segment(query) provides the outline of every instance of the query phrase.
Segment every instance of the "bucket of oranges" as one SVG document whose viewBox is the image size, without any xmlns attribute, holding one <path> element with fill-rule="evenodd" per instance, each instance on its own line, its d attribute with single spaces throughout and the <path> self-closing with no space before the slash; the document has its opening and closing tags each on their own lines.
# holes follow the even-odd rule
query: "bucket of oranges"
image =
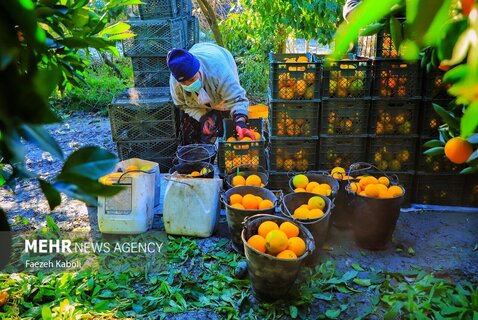
<svg viewBox="0 0 478 320">
<path fill-rule="evenodd" d="M 297 174 L 291 177 L 289 181 L 289 187 L 292 192 L 308 192 L 326 196 L 331 199 L 335 198 L 336 195 L 339 189 L 339 185 L 337 181 L 333 177 L 329 176 L 327 172 L 304 172 L 306 173 Z"/>
<path fill-rule="evenodd" d="M 228 188 L 245 185 L 250 186 L 267 187 L 269 180 L 269 175 L 267 170 L 263 166 L 250 164 L 252 165 L 243 165 L 237 166 L 232 169 L 232 172 L 225 177 L 226 183 Z"/>
<path fill-rule="evenodd" d="M 222 201 L 226 208 L 226 215 L 228 227 L 231 237 L 233 248 L 238 252 L 243 252 L 243 247 L 241 237 L 241 230 L 242 232 L 244 218 L 257 214 L 273 214 L 278 203 L 278 199 L 274 193 L 267 189 L 256 186 L 237 186 L 225 191 L 222 196 Z"/>
<path fill-rule="evenodd" d="M 398 177 L 388 175 L 371 164 L 358 162 L 350 165 L 350 171 L 354 171 L 359 174 L 354 181 L 350 180 L 346 188 L 348 193 L 353 197 L 351 204 L 353 212 L 353 231 L 356 244 L 360 247 L 371 250 L 384 250 L 390 242 L 400 213 L 400 207 L 403 201 L 405 193 L 405 189 L 399 184 Z"/>
<path fill-rule="evenodd" d="M 330 213 L 333 207 L 332 201 L 326 196 L 308 192 L 297 192 L 285 195 L 282 202 L 281 212 L 287 217 L 289 217 L 301 225 L 305 226 L 310 231 L 314 238 L 316 250 L 307 260 L 307 265 L 315 265 L 318 260 L 318 256 L 323 245 L 326 239 L 328 230 Z"/>
<path fill-rule="evenodd" d="M 351 227 L 353 219 L 352 212 L 350 205 L 352 199 L 351 198 L 346 189 L 349 182 L 349 180 L 354 181 L 355 172 L 351 171 L 347 173 L 345 168 L 340 167 L 334 167 L 330 172 L 330 177 L 336 180 L 339 186 L 339 190 L 336 195 L 334 203 L 335 206 L 331 214 L 331 223 L 336 227 L 342 229 L 348 229 Z"/>
<path fill-rule="evenodd" d="M 214 163 L 216 152 L 216 148 L 214 144 L 188 144 L 190 145 L 179 146 L 176 153 L 176 157 L 179 163 L 186 163 L 205 162 Z"/>
<path fill-rule="evenodd" d="M 199 178 L 214 178 L 214 165 L 208 162 L 198 162 L 190 163 L 184 162 L 186 163 L 180 163 L 175 165 L 170 169 L 169 174 L 178 174 L 182 176 L 188 177 Z"/>
<path fill-rule="evenodd" d="M 244 220 L 244 227 L 241 234 L 243 245 L 248 267 L 248 271 L 254 293 L 260 300 L 267 301 L 279 299 L 284 297 L 293 285 L 301 268 L 303 267 L 305 259 L 315 250 L 314 240 L 312 234 L 303 226 L 289 219 L 283 217 L 265 214 L 259 214 L 248 217 Z"/>
</svg>

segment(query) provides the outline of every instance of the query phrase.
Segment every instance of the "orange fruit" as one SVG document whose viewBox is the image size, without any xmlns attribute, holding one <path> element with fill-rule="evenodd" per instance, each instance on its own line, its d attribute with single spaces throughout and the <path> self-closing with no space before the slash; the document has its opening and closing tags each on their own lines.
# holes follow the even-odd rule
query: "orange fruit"
<svg viewBox="0 0 478 320">
<path fill-rule="evenodd" d="M 323 210 L 326 204 L 325 200 L 322 198 L 318 196 L 312 196 L 308 201 L 308 207 L 310 210 L 315 209 L 319 209 Z"/>
<path fill-rule="evenodd" d="M 374 185 L 381 191 L 388 190 L 388 188 L 384 185 L 380 183 Z"/>
<path fill-rule="evenodd" d="M 139 170 L 139 167 L 135 165 L 132 165 L 128 166 L 125 170 L 125 172 L 130 171 Z"/>
<path fill-rule="evenodd" d="M 394 197 L 392 193 L 387 189 L 387 190 L 381 190 L 378 197 L 380 198 L 384 198 L 384 199 L 388 198 L 392 198 Z"/>
<path fill-rule="evenodd" d="M 262 223 L 261 223 L 258 229 L 258 234 L 263 237 L 265 238 L 270 231 L 275 230 L 279 230 L 279 226 L 275 222 L 271 221 L 266 221 Z"/>
<path fill-rule="evenodd" d="M 246 208 L 240 203 L 239 203 L 230 204 L 232 205 L 230 206 L 235 208 L 244 210 Z"/>
<path fill-rule="evenodd" d="M 297 188 L 293 191 L 296 192 L 305 192 L 307 191 L 303 188 Z"/>
<path fill-rule="evenodd" d="M 258 209 L 258 205 L 257 198 L 255 195 L 249 194 L 247 194 L 243 196 L 242 203 L 245 209 L 251 210 L 255 210 Z"/>
<path fill-rule="evenodd" d="M 240 203 L 242 206 L 242 199 L 243 199 L 242 195 L 238 194 L 232 194 L 229 199 L 230 205 L 237 204 L 235 203 Z"/>
<path fill-rule="evenodd" d="M 292 260 L 297 259 L 297 255 L 291 250 L 284 250 L 280 252 L 276 257 L 281 259 L 285 259 Z"/>
<path fill-rule="evenodd" d="M 367 193 L 366 195 L 365 190 L 364 190 L 360 192 L 359 191 L 359 195 L 363 196 L 367 196 Z"/>
<path fill-rule="evenodd" d="M 260 140 L 261 138 L 261 134 L 255 131 L 253 131 L 254 137 L 255 135 L 255 140 Z"/>
<path fill-rule="evenodd" d="M 313 210 L 309 210 L 307 217 L 309 219 L 316 219 L 321 218 L 324 214 L 324 212 L 320 209 L 311 209 Z"/>
<path fill-rule="evenodd" d="M 263 237 L 259 235 L 254 235 L 248 239 L 247 243 L 252 247 L 260 252 L 265 253 L 266 251 L 266 247 L 265 242 L 266 244 L 264 237 Z"/>
<path fill-rule="evenodd" d="M 375 198 L 379 196 L 380 190 L 380 189 L 377 184 L 368 184 L 365 188 L 364 190 L 366 195 L 369 197 L 373 197 Z"/>
<path fill-rule="evenodd" d="M 237 186 L 244 186 L 246 183 L 246 181 L 244 177 L 239 175 L 235 175 L 232 180 L 232 184 L 234 187 Z"/>
<path fill-rule="evenodd" d="M 378 183 L 378 181 L 375 177 L 371 176 L 366 176 L 359 180 L 360 187 L 364 190 L 367 185 L 370 184 L 374 184 Z"/>
<path fill-rule="evenodd" d="M 461 137 L 455 137 L 447 141 L 445 145 L 444 150 L 446 157 L 452 162 L 456 164 L 461 164 L 465 163 L 473 152 L 473 148 L 471 144 L 465 139 Z"/>
<path fill-rule="evenodd" d="M 299 228 L 294 224 L 290 222 L 287 221 L 282 223 L 281 224 L 279 228 L 281 230 L 286 234 L 288 238 L 295 237 L 297 237 L 299 234 Z"/>
<path fill-rule="evenodd" d="M 353 191 L 354 192 L 358 193 L 363 190 L 361 188 L 359 184 L 360 183 L 355 182 L 351 182 L 353 183 L 350 183 L 350 186 L 349 190 Z"/>
<path fill-rule="evenodd" d="M 299 175 L 294 176 L 292 182 L 295 188 L 301 188 L 305 189 L 309 181 L 308 177 L 302 174 L 297 174 Z"/>
<path fill-rule="evenodd" d="M 335 173 L 342 173 L 340 174 L 345 175 L 345 171 L 346 172 L 344 168 L 340 167 L 336 167 L 331 170 L 331 175 L 333 175 Z"/>
<path fill-rule="evenodd" d="M 340 172 L 335 172 L 331 174 L 332 177 L 336 179 L 343 179 L 343 178 L 345 174 L 346 173 Z"/>
<path fill-rule="evenodd" d="M 392 186 L 390 187 L 389 187 L 388 191 L 394 196 L 392 197 L 397 197 L 402 195 L 403 193 L 403 191 L 401 187 L 399 186 Z"/>
<path fill-rule="evenodd" d="M 261 183 L 262 183 L 261 178 L 257 175 L 253 174 L 251 175 L 250 175 L 246 178 L 245 183 L 246 186 L 255 186 L 260 187 Z"/>
<path fill-rule="evenodd" d="M 236 142 L 237 141 L 235 137 L 232 136 L 226 139 L 228 140 L 225 141 L 230 142 Z"/>
<path fill-rule="evenodd" d="M 288 240 L 287 236 L 283 231 L 279 230 L 271 230 L 267 235 L 265 239 L 266 241 L 266 245 L 267 251 L 271 253 L 272 254 L 276 254 L 284 250 L 288 247 Z"/>
<path fill-rule="evenodd" d="M 326 196 L 329 196 L 331 194 L 331 190 L 321 185 L 312 190 L 312 193 L 318 194 Z"/>
<path fill-rule="evenodd" d="M 382 176 L 378 178 L 378 182 L 381 184 L 386 186 L 387 188 L 390 184 L 390 182 L 388 178 L 384 176 Z"/>
<path fill-rule="evenodd" d="M 308 206 L 309 205 L 305 205 L 305 207 L 302 206 L 296 209 L 295 210 L 293 216 L 297 219 L 307 219 L 309 211 Z"/>
<path fill-rule="evenodd" d="M 273 207 L 274 206 L 273 202 L 267 199 L 262 200 L 259 204 L 259 209 L 268 209 Z"/>
<path fill-rule="evenodd" d="M 194 171 L 190 173 L 190 176 L 197 177 L 195 176 L 200 176 L 200 172 L 198 171 Z"/>
<path fill-rule="evenodd" d="M 259 196 L 256 196 L 257 202 L 258 207 L 260 203 L 261 202 L 264 200 Z"/>
<path fill-rule="evenodd" d="M 299 237 L 295 236 L 296 237 L 290 237 L 288 241 L 288 245 L 287 250 L 289 250 L 293 251 L 296 255 L 298 257 L 304 254 L 306 250 L 306 245 L 304 241 L 304 240 Z"/>
<path fill-rule="evenodd" d="M 318 182 L 312 181 L 307 184 L 306 188 L 305 188 L 307 192 L 312 192 L 312 190 L 316 187 L 320 185 Z"/>
</svg>

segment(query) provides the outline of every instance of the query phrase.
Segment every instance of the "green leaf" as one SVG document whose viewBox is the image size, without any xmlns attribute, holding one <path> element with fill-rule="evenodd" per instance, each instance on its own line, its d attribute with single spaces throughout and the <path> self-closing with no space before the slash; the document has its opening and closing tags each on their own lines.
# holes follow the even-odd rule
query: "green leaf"
<svg viewBox="0 0 478 320">
<path fill-rule="evenodd" d="M 352 281 L 356 284 L 362 286 L 370 286 L 371 284 L 371 280 L 369 279 L 356 278 Z"/>
<path fill-rule="evenodd" d="M 46 215 L 46 225 L 49 230 L 55 234 L 59 236 L 60 234 L 60 229 L 53 219 L 50 215 Z"/>
<path fill-rule="evenodd" d="M 469 142 L 472 144 L 478 144 L 478 133 L 474 134 L 468 137 L 467 140 Z"/>
<path fill-rule="evenodd" d="M 296 319 L 298 315 L 298 308 L 295 306 L 291 305 L 290 307 L 289 305 L 289 313 L 291 317 L 291 318 Z"/>
<path fill-rule="evenodd" d="M 435 147 L 430 149 L 429 149 L 423 152 L 424 155 L 429 155 L 433 156 L 442 155 L 444 154 L 444 147 Z"/>
<path fill-rule="evenodd" d="M 459 127 L 459 122 L 458 120 L 453 113 L 449 112 L 442 107 L 434 103 L 432 103 L 434 109 L 438 114 L 448 125 L 451 129 L 458 129 Z"/>
<path fill-rule="evenodd" d="M 470 163 L 475 160 L 478 159 L 478 149 L 474 151 L 470 156 L 467 161 L 467 163 Z"/>
<path fill-rule="evenodd" d="M 456 83 L 460 81 L 466 77 L 469 71 L 469 66 L 465 64 L 463 64 L 455 67 L 449 70 L 444 74 L 443 78 L 443 82 L 446 83 Z"/>
<path fill-rule="evenodd" d="M 46 129 L 39 125 L 33 125 L 23 124 L 21 128 L 22 128 L 22 135 L 26 140 L 35 144 L 43 150 L 49 152 L 53 156 L 58 158 L 62 160 L 63 158 L 63 151 L 54 138 L 50 135 Z"/>
<path fill-rule="evenodd" d="M 365 271 L 365 269 L 364 269 L 357 263 L 352 263 L 352 268 L 358 271 Z"/>
<path fill-rule="evenodd" d="M 478 101 L 476 101 L 466 107 L 466 109 L 461 120 L 461 136 L 465 138 L 466 138 L 470 136 L 474 133 L 478 126 Z"/>
<path fill-rule="evenodd" d="M 411 255 L 415 255 L 415 250 L 411 247 L 409 247 L 407 251 L 408 254 Z"/>
<path fill-rule="evenodd" d="M 403 306 L 403 303 L 399 302 L 395 302 L 387 311 L 384 315 L 383 318 L 385 320 L 395 320 L 397 317 L 400 311 Z"/>
<path fill-rule="evenodd" d="M 432 22 L 428 27 L 425 34 L 423 36 L 424 43 L 427 45 L 435 45 L 439 42 L 441 37 L 443 33 L 443 27 L 449 18 L 448 12 L 450 9 L 450 0 L 444 0 L 441 4 L 440 8 L 437 11 Z"/>
<path fill-rule="evenodd" d="M 473 44 L 471 42 L 474 37 L 474 31 L 470 28 L 460 35 L 454 47 L 453 52 L 451 59 L 446 59 L 442 61 L 442 64 L 452 66 L 461 63 L 465 58 L 470 46 Z"/>
<path fill-rule="evenodd" d="M 333 297 L 334 296 L 330 293 L 316 293 L 318 294 L 313 294 L 313 297 L 317 299 L 327 301 L 331 301 Z"/>
<path fill-rule="evenodd" d="M 33 80 L 33 84 L 35 89 L 38 94 L 43 97 L 45 103 L 51 95 L 53 91 L 57 86 L 59 82 L 61 74 L 59 68 L 51 66 L 49 69 L 41 69 L 34 75 Z"/>
<path fill-rule="evenodd" d="M 445 144 L 442 141 L 435 139 L 431 140 L 430 140 L 424 143 L 423 146 L 430 148 L 437 147 L 444 147 Z"/>
<path fill-rule="evenodd" d="M 123 33 L 129 30 L 130 29 L 130 25 L 124 22 L 118 22 L 114 24 L 109 26 L 108 26 L 102 30 L 99 34 L 100 36 L 107 35 L 113 35 Z"/>
<path fill-rule="evenodd" d="M 325 312 L 326 317 L 330 319 L 337 319 L 340 315 L 341 314 L 341 310 L 340 309 L 330 310 L 330 309 Z"/>
<path fill-rule="evenodd" d="M 57 206 L 61 204 L 61 196 L 59 192 L 48 182 L 42 179 L 38 179 L 41 188 L 49 204 L 50 210 L 54 210 Z"/>
<path fill-rule="evenodd" d="M 373 23 L 364 28 L 360 33 L 360 36 L 369 36 L 373 35 L 377 33 L 384 28 L 384 24 L 382 23 Z"/>
<path fill-rule="evenodd" d="M 478 167 L 467 167 L 460 171 L 460 174 L 471 174 L 478 173 Z"/>
<path fill-rule="evenodd" d="M 50 308 L 50 307 L 45 305 L 45 306 L 42 307 L 41 315 L 43 320 L 49 320 L 53 319 L 52 316 L 52 312 Z"/>
<path fill-rule="evenodd" d="M 395 46 L 395 48 L 399 48 L 403 40 L 402 27 L 402 25 L 399 20 L 392 16 L 390 18 L 390 32 L 392 40 Z"/>
<path fill-rule="evenodd" d="M 98 147 L 91 146 L 79 149 L 70 155 L 67 159 L 62 169 L 61 174 L 66 175 L 72 174 L 96 180 L 100 177 L 109 173 L 111 173 L 118 161 L 117 157 L 113 154 L 105 150 Z"/>
</svg>

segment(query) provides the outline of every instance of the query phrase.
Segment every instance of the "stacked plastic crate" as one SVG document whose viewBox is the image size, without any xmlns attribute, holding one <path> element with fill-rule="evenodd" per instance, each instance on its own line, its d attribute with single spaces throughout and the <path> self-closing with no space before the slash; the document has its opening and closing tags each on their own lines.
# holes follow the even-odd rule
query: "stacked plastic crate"
<svg viewBox="0 0 478 320">
<path fill-rule="evenodd" d="M 452 97 L 448 95 L 447 90 L 449 86 L 443 83 L 443 78 L 444 72 L 436 69 L 432 69 L 424 73 L 424 84 L 423 89 L 424 103 L 421 116 L 420 137 L 417 170 L 417 175 L 416 202 L 425 204 L 448 205 L 471 205 L 474 199 L 466 199 L 465 191 L 474 192 L 472 187 L 470 191 L 467 186 L 472 184 L 465 184 L 467 177 L 458 173 L 466 166 L 454 164 L 447 159 L 445 155 L 439 156 L 424 155 L 423 152 L 428 149 L 424 145 L 427 141 L 439 138 L 439 129 L 443 122 L 441 118 L 435 111 L 433 105 L 435 104 L 445 108 L 454 108 Z M 477 202 L 478 197 L 475 197 L 475 206 Z"/>
<path fill-rule="evenodd" d="M 324 61 L 324 73 L 322 97 L 322 107 L 320 119 L 319 160 L 319 168 L 329 171 L 336 167 L 348 168 L 353 163 L 359 161 L 365 161 L 367 156 L 367 131 L 371 101 L 370 92 L 372 75 L 371 62 L 368 58 L 355 60 Z"/>
<path fill-rule="evenodd" d="M 174 106 L 171 99 L 169 87 L 169 79 L 170 73 L 166 63 L 167 52 L 175 47 L 189 49 L 194 43 L 198 42 L 199 31 L 197 18 L 191 15 L 192 4 L 190 0 L 149 0 L 133 8 L 137 17 L 127 22 L 131 25 L 131 31 L 136 36 L 123 41 L 123 51 L 125 56 L 131 57 L 134 74 L 135 87 L 128 89 L 113 100 L 109 110 L 113 138 L 117 143 L 118 154 L 121 160 L 135 157 L 158 162 L 163 173 L 171 167 L 177 146 L 177 124 Z"/>
<path fill-rule="evenodd" d="M 322 70 L 322 62 L 316 60 L 311 54 L 275 54 L 271 53 L 270 58 L 269 116 L 270 148 L 269 168 L 270 172 L 270 187 L 274 189 L 280 189 L 288 191 L 289 176 L 296 172 L 317 170 L 318 122 L 320 103 L 320 93 Z"/>
<path fill-rule="evenodd" d="M 413 199 L 414 191 L 414 181 L 416 166 L 416 158 L 418 139 L 418 122 L 422 104 L 421 75 L 421 68 L 419 62 L 409 63 L 402 61 L 388 31 L 382 30 L 377 35 L 363 38 L 359 42 L 357 55 L 372 58 L 374 73 L 371 94 L 372 100 L 369 124 L 369 143 L 368 162 L 372 163 L 380 169 L 398 177 L 400 182 L 406 189 L 405 204 L 409 204 Z M 371 46 L 364 45 L 364 39 Z"/>
</svg>

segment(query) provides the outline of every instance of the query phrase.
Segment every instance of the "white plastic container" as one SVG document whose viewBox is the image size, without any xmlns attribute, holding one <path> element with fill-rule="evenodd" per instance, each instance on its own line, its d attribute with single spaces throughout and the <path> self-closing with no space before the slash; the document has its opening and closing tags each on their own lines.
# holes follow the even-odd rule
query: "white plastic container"
<svg viewBox="0 0 478 320">
<path fill-rule="evenodd" d="M 118 164 L 116 169 L 120 168 L 124 169 L 131 165 L 135 165 L 139 167 L 149 166 L 152 169 L 145 173 L 128 174 L 122 177 L 118 184 L 118 178 L 108 178 L 108 180 L 114 184 L 123 186 L 124 190 L 110 198 L 98 197 L 98 223 L 100 232 L 111 234 L 136 234 L 144 232 L 151 228 L 153 220 L 156 194 L 156 190 L 158 190 L 158 203 L 159 201 L 159 167 L 157 163 L 152 162 L 139 159 L 129 159 Z"/>
<path fill-rule="evenodd" d="M 167 176 L 169 181 L 165 191 L 163 210 L 163 220 L 165 229 L 168 234 L 193 236 L 200 237 L 210 237 L 214 231 L 220 212 L 220 193 L 223 181 L 216 178 L 188 178 L 177 176 Z"/>
</svg>

